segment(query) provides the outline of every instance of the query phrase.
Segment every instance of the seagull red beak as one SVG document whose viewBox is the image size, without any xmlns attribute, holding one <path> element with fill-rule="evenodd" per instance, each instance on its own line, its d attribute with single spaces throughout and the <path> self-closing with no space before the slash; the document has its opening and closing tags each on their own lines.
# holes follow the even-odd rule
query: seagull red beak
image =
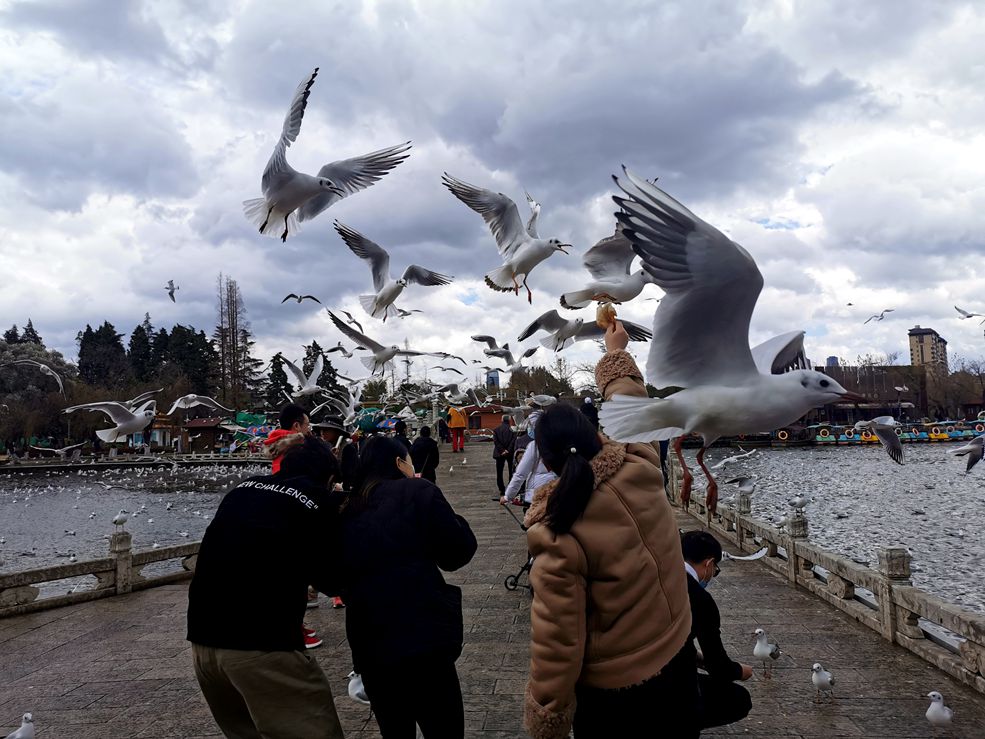
<svg viewBox="0 0 985 739">
<path fill-rule="evenodd" d="M 857 403 L 869 402 L 868 398 L 862 395 L 852 392 L 846 392 L 840 396 L 842 400 L 849 401 Z"/>
</svg>

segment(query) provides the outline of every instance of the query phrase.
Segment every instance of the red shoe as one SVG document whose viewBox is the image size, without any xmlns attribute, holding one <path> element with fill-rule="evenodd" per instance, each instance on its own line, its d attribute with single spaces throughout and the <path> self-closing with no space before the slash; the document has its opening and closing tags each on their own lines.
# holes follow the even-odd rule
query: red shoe
<svg viewBox="0 0 985 739">
<path fill-rule="evenodd" d="M 334 609 L 343 608 L 346 606 L 342 599 L 338 596 L 334 596 L 332 599 L 332 606 Z"/>
<path fill-rule="evenodd" d="M 312 649 L 321 646 L 324 641 L 316 636 L 310 636 L 304 635 L 304 643 L 305 649 Z"/>
<path fill-rule="evenodd" d="M 303 626 L 302 628 L 303 634 L 305 638 L 310 638 L 315 637 L 317 633 L 316 630 Z"/>
</svg>

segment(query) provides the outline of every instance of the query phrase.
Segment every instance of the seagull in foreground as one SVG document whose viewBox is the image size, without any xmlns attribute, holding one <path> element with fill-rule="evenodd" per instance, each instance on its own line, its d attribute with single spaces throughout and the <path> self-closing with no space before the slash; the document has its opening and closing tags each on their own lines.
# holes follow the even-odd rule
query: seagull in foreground
<svg viewBox="0 0 985 739">
<path fill-rule="evenodd" d="M 7 735 L 6 739 L 34 739 L 35 735 L 34 722 L 32 713 L 27 712 L 23 714 L 21 726 L 13 732 Z"/>
<path fill-rule="evenodd" d="M 410 142 L 387 148 L 359 157 L 334 162 L 323 166 L 316 177 L 296 171 L 287 163 L 286 151 L 298 137 L 310 92 L 320 69 L 316 69 L 299 85 L 294 94 L 278 141 L 262 175 L 261 185 L 263 197 L 243 201 L 244 211 L 248 220 L 258 227 L 261 234 L 278 237 L 283 241 L 300 230 L 299 223 L 312 219 L 336 202 L 375 183 L 405 159 L 410 148 Z"/>
<path fill-rule="evenodd" d="M 409 265 L 398 279 L 391 277 L 389 266 L 390 256 L 387 251 L 358 232 L 335 220 L 335 229 L 351 251 L 370 265 L 373 279 L 375 294 L 364 294 L 359 296 L 360 303 L 365 311 L 375 318 L 382 318 L 384 322 L 389 317 L 397 315 L 397 309 L 394 303 L 406 286 L 412 283 L 424 286 L 437 286 L 449 284 L 453 278 L 414 264 Z"/>
<path fill-rule="evenodd" d="M 833 701 L 833 689 L 835 682 L 833 675 L 828 671 L 823 669 L 821 663 L 814 663 L 812 667 L 812 675 L 811 679 L 816 691 L 814 702 L 816 703 L 820 702 L 823 693 L 829 700 Z"/>
<path fill-rule="evenodd" d="M 35 360 L 27 359 L 18 359 L 7 363 L 3 366 L 17 365 L 22 366 L 33 366 L 37 368 L 41 374 L 51 377 L 55 380 L 58 385 L 60 393 L 65 397 L 64 385 L 61 376 L 53 370 L 47 365 Z"/>
<path fill-rule="evenodd" d="M 361 332 L 364 330 L 362 326 L 352 315 L 352 314 L 345 310 L 340 311 L 346 316 L 348 325 L 353 325 Z M 330 311 L 327 312 L 331 315 Z"/>
<path fill-rule="evenodd" d="M 302 369 L 292 362 L 284 357 L 283 362 L 285 366 L 291 373 L 299 384 L 299 390 L 291 394 L 294 399 L 326 392 L 324 388 L 320 387 L 317 383 L 320 376 L 324 368 L 324 362 L 323 355 L 319 354 L 316 358 L 310 375 L 306 377 Z"/>
<path fill-rule="evenodd" d="M 954 307 L 956 311 L 960 314 L 959 317 L 961 319 L 971 319 L 969 318 L 980 317 L 984 319 L 978 325 L 985 323 L 985 314 L 970 312 L 964 310 L 955 305 Z"/>
<path fill-rule="evenodd" d="M 720 469 L 725 466 L 747 457 L 751 456 L 756 453 L 757 449 L 753 449 L 747 452 L 740 446 L 739 449 L 744 453 L 726 457 L 716 464 L 711 466 L 711 469 Z"/>
<path fill-rule="evenodd" d="M 571 246 L 555 238 L 543 239 L 533 236 L 525 229 L 514 201 L 502 194 L 476 187 L 453 177 L 446 172 L 441 180 L 453 195 L 483 217 L 495 239 L 503 262 L 503 266 L 485 275 L 485 282 L 491 289 L 501 292 L 514 291 L 518 296 L 521 285 L 528 291 L 528 302 L 532 304 L 532 293 L 527 283 L 530 271 L 557 251 L 567 254 L 565 250 Z M 516 282 L 519 275 L 523 278 L 521 283 Z M 536 229 L 536 219 L 532 218 Z"/>
<path fill-rule="evenodd" d="M 499 348 L 495 338 L 488 335 L 474 335 L 469 337 L 474 341 L 487 343 L 488 348 L 482 351 L 487 356 L 501 359 L 508 365 L 505 371 L 512 372 L 522 368 L 522 360 L 531 356 L 537 351 L 538 347 L 532 347 L 524 351 L 519 360 L 516 360 L 510 349 L 508 343 Z"/>
<path fill-rule="evenodd" d="M 599 326 L 594 319 L 587 323 L 583 318 L 567 319 L 561 317 L 555 309 L 542 314 L 527 326 L 518 337 L 517 341 L 523 341 L 538 331 L 547 331 L 552 335 L 541 340 L 541 345 L 557 353 L 577 341 L 603 339 L 606 330 Z M 650 331 L 640 325 L 627 321 L 621 323 L 632 341 L 645 341 L 653 337 Z"/>
<path fill-rule="evenodd" d="M 180 408 L 186 409 L 198 406 L 204 406 L 211 409 L 222 411 L 229 414 L 234 414 L 235 411 L 222 405 L 210 397 L 193 394 L 188 394 L 175 400 L 166 415 L 170 415 Z"/>
<path fill-rule="evenodd" d="M 359 360 L 373 375 L 383 372 L 388 362 L 397 356 L 435 356 L 431 353 L 403 349 L 397 345 L 386 347 L 352 328 L 330 311 L 328 311 L 332 321 L 339 330 L 357 345 L 372 352 L 372 356 L 364 356 Z"/>
<path fill-rule="evenodd" d="M 753 633 L 756 639 L 756 643 L 753 650 L 753 656 L 763 662 L 764 677 L 769 680 L 772 676 L 772 666 L 768 662 L 777 660 L 782 653 L 778 645 L 769 642 L 766 632 L 762 628 L 757 628 Z"/>
<path fill-rule="evenodd" d="M 879 440 L 891 459 L 898 464 L 904 465 L 904 453 L 900 437 L 895 433 L 895 429 L 900 425 L 892 416 L 881 416 L 868 421 L 857 421 L 854 426 L 856 431 L 870 430 Z"/>
<path fill-rule="evenodd" d="M 927 697 L 931 699 L 931 703 L 925 715 L 927 719 L 934 727 L 947 726 L 951 724 L 953 716 L 953 710 L 944 704 L 944 699 L 941 693 L 937 691 L 933 691 L 927 694 Z"/>
<path fill-rule="evenodd" d="M 718 486 L 703 460 L 707 448 L 719 437 L 770 431 L 793 423 L 811 408 L 844 400 L 862 400 L 825 375 L 809 369 L 782 371 L 788 364 L 803 365 L 803 331 L 788 332 L 750 350 L 748 338 L 750 318 L 763 285 L 762 275 L 749 253 L 654 185 L 624 169 L 625 178 L 613 178 L 626 195 L 613 198 L 620 210 L 616 215 L 648 274 L 666 293 L 654 314 L 653 333 L 647 365 L 647 381 L 658 389 L 674 386 L 684 388 L 664 399 L 616 396 L 601 405 L 600 420 L 610 438 L 628 443 L 671 439 L 684 472 L 681 499 L 689 503 L 692 478 L 680 448 L 685 434 L 701 434 L 704 443 L 696 458 L 708 480 L 706 502 L 709 511 L 716 511 Z"/>
<path fill-rule="evenodd" d="M 885 319 L 885 314 L 890 312 L 894 312 L 895 309 L 885 309 L 878 314 L 874 314 L 868 318 L 863 323 L 863 325 L 871 321 L 881 321 Z"/>
<path fill-rule="evenodd" d="M 749 555 L 733 555 L 728 552 L 723 550 L 723 559 L 727 560 L 744 561 L 754 561 L 763 558 L 768 552 L 768 547 L 763 547 L 754 553 Z"/>
<path fill-rule="evenodd" d="M 288 300 L 293 298 L 299 305 L 304 300 L 308 299 L 320 304 L 322 303 L 316 296 L 308 294 L 300 295 L 293 293 L 291 293 L 282 299 L 282 304 Z"/>
<path fill-rule="evenodd" d="M 169 297 L 173 303 L 176 302 L 175 296 L 175 292 L 181 288 L 174 285 L 174 280 L 169 279 L 164 289 L 168 292 Z"/>
<path fill-rule="evenodd" d="M 950 453 L 959 456 L 968 456 L 966 471 L 967 475 L 975 465 L 980 462 L 985 454 L 985 435 L 981 435 L 971 440 L 970 442 L 956 449 L 950 451 Z"/>
<path fill-rule="evenodd" d="M 59 456 L 59 458 L 64 459 L 69 452 L 80 447 L 84 446 L 85 442 L 76 444 L 59 449 L 42 447 L 31 445 L 30 448 L 43 452 L 50 452 Z"/>
<path fill-rule="evenodd" d="M 563 294 L 560 299 L 561 306 L 570 309 L 578 309 L 586 307 L 593 301 L 617 303 L 627 302 L 637 297 L 646 285 L 653 282 L 646 270 L 641 268 L 635 272 L 630 271 L 632 263 L 636 256 L 630 242 L 622 232 L 623 226 L 618 223 L 614 234 L 599 241 L 584 254 L 583 264 L 594 279 L 584 289 Z"/>
<path fill-rule="evenodd" d="M 121 437 L 140 432 L 153 422 L 156 414 L 156 401 L 150 400 L 133 410 L 118 402 L 112 401 L 83 404 L 69 407 L 63 410 L 63 413 L 70 413 L 80 410 L 95 411 L 105 413 L 116 426 L 111 429 L 102 429 L 95 432 L 102 441 L 109 443 L 115 442 Z"/>
<path fill-rule="evenodd" d="M 366 705 L 370 705 L 370 701 L 366 692 L 361 675 L 353 671 L 348 674 L 349 681 L 348 684 L 348 694 L 350 698 L 359 703 Z"/>
</svg>

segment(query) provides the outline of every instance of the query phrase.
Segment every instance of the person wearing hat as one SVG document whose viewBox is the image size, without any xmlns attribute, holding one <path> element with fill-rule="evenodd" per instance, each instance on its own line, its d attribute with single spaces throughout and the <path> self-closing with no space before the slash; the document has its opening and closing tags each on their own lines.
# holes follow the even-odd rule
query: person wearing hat
<svg viewBox="0 0 985 739">
<path fill-rule="evenodd" d="M 501 504 L 509 504 L 524 487 L 524 506 L 529 506 L 534 492 L 538 487 L 555 479 L 556 475 L 547 469 L 536 452 L 536 448 L 531 444 L 517 466 L 504 493 L 500 499 Z M 556 399 L 550 396 L 543 395 L 528 398 L 525 404 L 533 410 L 527 420 L 527 435 L 532 441 L 535 437 L 535 428 L 544 408 L 555 403 Z"/>
<path fill-rule="evenodd" d="M 591 396 L 586 396 L 581 407 L 581 411 L 586 417 L 595 429 L 598 430 L 599 426 L 599 414 L 597 409 Z"/>
</svg>

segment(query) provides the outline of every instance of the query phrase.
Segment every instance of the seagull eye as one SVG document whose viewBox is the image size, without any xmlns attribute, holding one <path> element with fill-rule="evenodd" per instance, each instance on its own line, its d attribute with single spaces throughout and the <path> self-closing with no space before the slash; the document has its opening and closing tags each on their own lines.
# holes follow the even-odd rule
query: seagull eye
<svg viewBox="0 0 985 739">
<path fill-rule="evenodd" d="M 819 382 L 819 383 L 821 387 L 826 388 L 830 385 L 829 381 L 825 379 L 824 379 Z"/>
<path fill-rule="evenodd" d="M 807 388 L 808 386 L 808 382 L 806 379 L 802 379 L 801 382 L 802 387 Z"/>
</svg>

